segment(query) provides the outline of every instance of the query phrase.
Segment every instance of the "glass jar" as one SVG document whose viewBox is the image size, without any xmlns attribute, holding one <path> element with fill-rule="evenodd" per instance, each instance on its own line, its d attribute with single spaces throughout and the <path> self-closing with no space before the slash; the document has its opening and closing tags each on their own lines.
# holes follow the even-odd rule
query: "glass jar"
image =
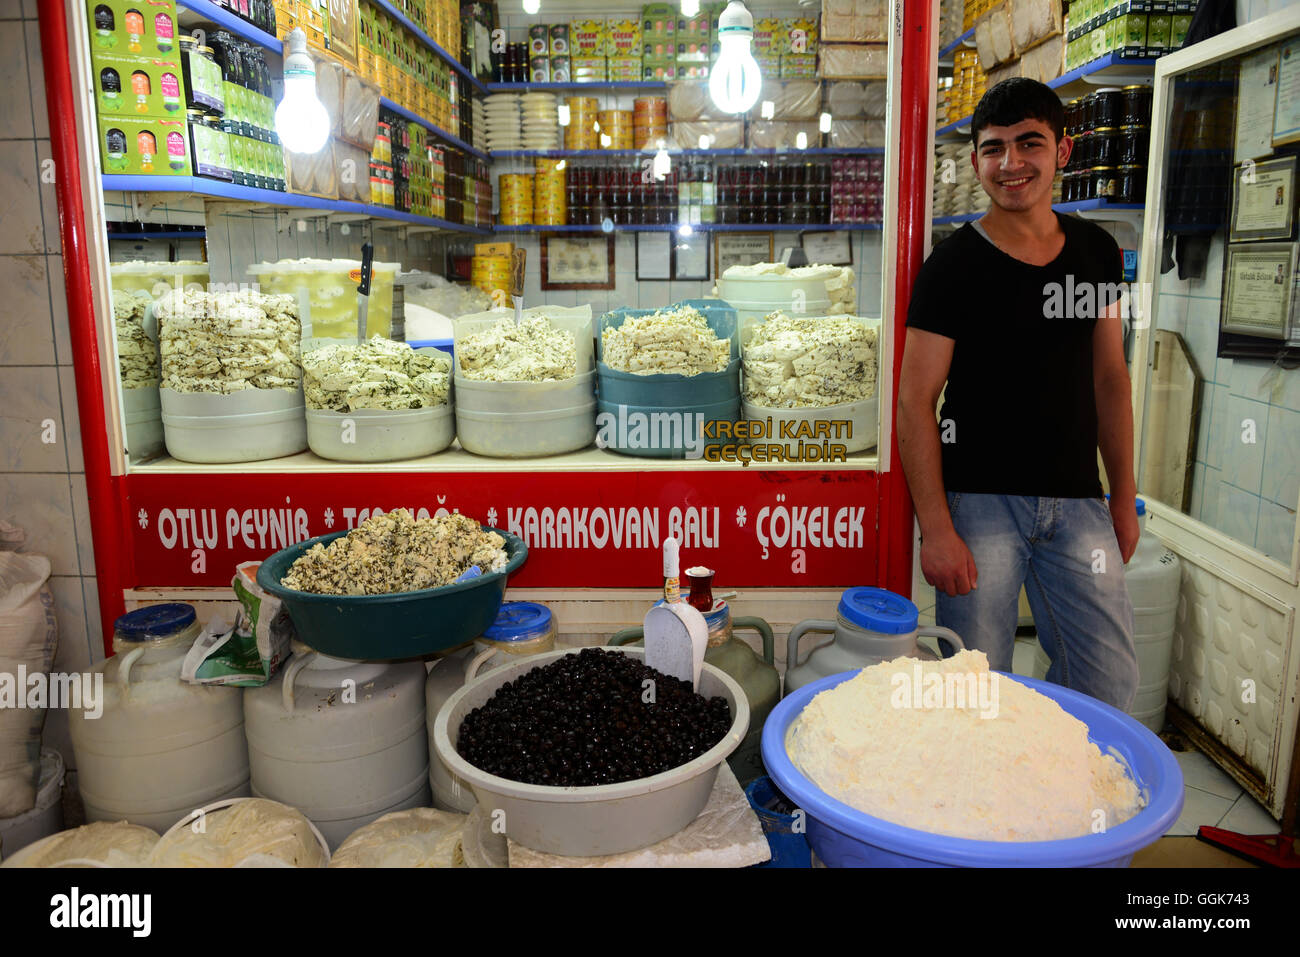
<svg viewBox="0 0 1300 957">
<path fill-rule="evenodd" d="M 1108 201 L 1115 201 L 1118 182 L 1117 169 L 1111 166 L 1097 166 L 1092 169 L 1093 194 L 1090 198 Z"/>
<path fill-rule="evenodd" d="M 1126 126 L 1145 125 L 1149 123 L 1151 116 L 1153 91 L 1151 86 L 1140 84 L 1123 87 L 1122 94 L 1120 117 L 1120 125 Z"/>
<path fill-rule="evenodd" d="M 1117 180 L 1114 201 L 1118 203 L 1141 204 L 1145 202 L 1146 182 L 1146 167 L 1139 165 L 1123 165 L 1118 168 Z"/>
<path fill-rule="evenodd" d="M 1117 134 L 1116 155 L 1117 165 L 1146 165 L 1148 159 L 1149 143 L 1149 129 L 1145 126 L 1138 125 L 1121 127 Z"/>
<path fill-rule="evenodd" d="M 1118 165 L 1117 155 L 1118 143 L 1118 130 L 1110 127 L 1102 127 L 1094 130 L 1090 138 L 1092 149 L 1090 156 L 1090 166 L 1109 166 Z"/>
<path fill-rule="evenodd" d="M 504 656 L 523 656 L 540 654 L 554 650 L 557 632 L 553 616 L 549 608 L 542 603 L 519 601 L 503 603 L 495 620 L 476 641 L 479 648 L 496 650 L 497 655 L 490 659 L 492 665 L 504 663 Z"/>
<path fill-rule="evenodd" d="M 1092 113 L 1092 128 L 1096 129 L 1104 127 L 1116 128 L 1122 124 L 1121 120 L 1123 104 L 1123 94 L 1119 88 L 1102 88 L 1093 93 L 1094 103 Z"/>
</svg>

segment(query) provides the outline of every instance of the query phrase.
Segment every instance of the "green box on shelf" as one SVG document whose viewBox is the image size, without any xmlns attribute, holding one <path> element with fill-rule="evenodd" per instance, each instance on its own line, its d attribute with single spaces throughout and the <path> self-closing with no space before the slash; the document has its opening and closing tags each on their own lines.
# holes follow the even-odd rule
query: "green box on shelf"
<svg viewBox="0 0 1300 957">
<path fill-rule="evenodd" d="M 175 54 L 177 50 L 176 6 L 174 0 L 87 0 L 86 6 L 91 37 L 91 50 L 149 56 L 164 54 Z"/>
<path fill-rule="evenodd" d="M 678 4 L 661 2 L 643 5 L 641 13 L 641 29 L 643 41 L 653 38 L 672 40 L 676 36 L 677 20 L 679 13 Z"/>
<path fill-rule="evenodd" d="M 191 171 L 187 124 L 184 119 L 99 115 L 98 123 L 103 172 L 111 174 L 189 175 Z"/>
<path fill-rule="evenodd" d="M 1146 54 L 1149 57 L 1159 57 L 1170 51 L 1172 35 L 1172 15 L 1165 13 L 1160 14 L 1152 13 L 1148 18 Z"/>
<path fill-rule="evenodd" d="M 111 115 L 132 115 L 158 117 L 184 117 L 186 98 L 180 58 L 150 57 L 96 52 L 92 56 L 92 68 L 98 112 Z"/>
<path fill-rule="evenodd" d="M 1118 19 L 1119 27 L 1117 52 L 1125 58 L 1139 58 L 1144 57 L 1147 44 L 1147 27 L 1148 15 L 1144 13 L 1127 13 Z"/>
<path fill-rule="evenodd" d="M 817 74 L 817 56 L 812 54 L 783 54 L 780 58 L 780 78 L 815 78 Z"/>
</svg>

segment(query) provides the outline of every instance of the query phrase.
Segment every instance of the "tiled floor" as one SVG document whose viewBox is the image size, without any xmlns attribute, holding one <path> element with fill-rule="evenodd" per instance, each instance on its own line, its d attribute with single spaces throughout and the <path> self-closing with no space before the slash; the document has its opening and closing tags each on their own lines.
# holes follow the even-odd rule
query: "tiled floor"
<svg viewBox="0 0 1300 957">
<path fill-rule="evenodd" d="M 1202 752 L 1193 750 L 1174 753 L 1184 774 L 1185 792 L 1183 811 L 1166 836 L 1194 836 L 1200 826 L 1215 826 L 1247 835 L 1277 834 L 1281 826 L 1260 804 Z M 1013 671 L 1017 674 L 1040 677 L 1034 666 L 1034 657 L 1038 647 L 1036 638 L 1017 638 L 1013 661 Z M 919 607 L 921 624 L 934 624 L 934 588 L 923 581 L 918 567 L 914 574 L 913 601 Z"/>
</svg>

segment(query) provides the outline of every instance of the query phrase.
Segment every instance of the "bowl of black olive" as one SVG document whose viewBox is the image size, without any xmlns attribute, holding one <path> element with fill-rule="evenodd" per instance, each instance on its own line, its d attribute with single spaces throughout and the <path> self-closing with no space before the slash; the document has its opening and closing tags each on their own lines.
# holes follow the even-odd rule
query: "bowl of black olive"
<svg viewBox="0 0 1300 957">
<path fill-rule="evenodd" d="M 530 848 L 554 854 L 586 857 L 621 853 L 655 844 L 688 826 L 706 806 L 721 764 L 739 745 L 748 730 L 749 708 L 742 687 L 718 668 L 704 663 L 697 690 L 644 664 L 644 649 L 591 647 L 543 653 L 481 675 L 452 695 L 437 713 L 433 729 L 435 749 L 451 772 L 470 786 L 484 812 L 501 820 L 509 837 Z"/>
</svg>

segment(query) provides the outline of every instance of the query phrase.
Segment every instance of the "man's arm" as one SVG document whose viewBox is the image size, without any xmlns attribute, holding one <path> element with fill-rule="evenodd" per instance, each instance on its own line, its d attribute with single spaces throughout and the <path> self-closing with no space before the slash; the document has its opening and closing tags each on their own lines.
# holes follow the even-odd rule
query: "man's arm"
<svg viewBox="0 0 1300 957">
<path fill-rule="evenodd" d="M 1110 489 L 1110 508 L 1123 560 L 1126 564 L 1135 550 L 1139 534 L 1135 505 L 1136 491 L 1133 463 L 1133 421 L 1130 380 L 1124 358 L 1120 315 L 1121 303 L 1117 302 L 1109 307 L 1096 324 L 1093 335 L 1093 378 L 1098 427 L 1098 442 Z"/>
<path fill-rule="evenodd" d="M 972 556 L 956 532 L 948 509 L 942 477 L 940 434 L 935 414 L 936 403 L 948 377 L 955 341 L 945 336 L 909 327 L 906 337 L 896 414 L 896 425 L 901 461 L 917 515 L 922 537 L 921 565 L 926 581 L 950 595 L 965 594 L 975 586 L 977 573 Z"/>
</svg>

